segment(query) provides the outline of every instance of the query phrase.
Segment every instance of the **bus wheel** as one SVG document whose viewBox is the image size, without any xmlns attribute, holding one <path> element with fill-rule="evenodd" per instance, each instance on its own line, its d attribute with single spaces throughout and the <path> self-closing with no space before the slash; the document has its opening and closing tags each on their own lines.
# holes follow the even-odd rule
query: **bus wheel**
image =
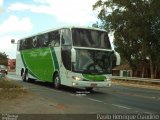
<svg viewBox="0 0 160 120">
<path fill-rule="evenodd" d="M 61 85 L 60 83 L 60 79 L 58 74 L 55 74 L 54 77 L 54 86 L 56 89 L 60 89 Z"/>
<path fill-rule="evenodd" d="M 28 71 L 26 69 L 26 71 L 22 73 L 22 78 L 23 82 L 25 82 L 29 81 Z"/>
</svg>

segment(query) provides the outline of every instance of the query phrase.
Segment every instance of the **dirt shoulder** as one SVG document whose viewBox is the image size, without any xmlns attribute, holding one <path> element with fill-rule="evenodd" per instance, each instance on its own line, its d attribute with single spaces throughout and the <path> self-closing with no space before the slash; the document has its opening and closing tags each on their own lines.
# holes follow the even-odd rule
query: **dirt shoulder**
<svg viewBox="0 0 160 120">
<path fill-rule="evenodd" d="M 5 82 L 1 80 L 0 81 L 0 87 L 1 85 L 0 94 L 0 113 L 5 114 L 9 113 L 10 114 L 14 113 L 19 114 L 54 114 L 58 113 L 59 114 L 64 113 L 64 112 L 67 108 L 67 107 L 61 104 L 59 104 L 53 101 L 49 100 L 46 99 L 41 96 L 39 96 L 33 93 L 28 89 L 27 88 L 23 88 L 23 86 L 19 85 L 18 82 L 13 82 L 9 80 L 8 82 L 8 80 Z M 7 86 L 11 86 L 9 87 L 7 89 Z M 14 89 L 13 87 L 14 85 Z M 9 85 L 6 85 L 7 84 Z M 18 87 L 15 87 L 16 86 Z"/>
<path fill-rule="evenodd" d="M 65 107 L 61 106 L 57 104 L 52 101 L 50 101 L 46 99 L 42 98 L 39 96 L 34 95 L 30 93 L 29 92 L 26 96 L 19 98 L 7 100 L 1 100 L 0 103 L 0 113 L 8 113 L 25 114 L 50 114 L 63 113 L 63 111 Z"/>
</svg>

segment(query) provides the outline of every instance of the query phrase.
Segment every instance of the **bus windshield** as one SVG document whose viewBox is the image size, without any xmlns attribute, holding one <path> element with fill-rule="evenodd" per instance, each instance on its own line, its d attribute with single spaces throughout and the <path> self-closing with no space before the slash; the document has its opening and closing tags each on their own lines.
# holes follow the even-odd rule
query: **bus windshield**
<svg viewBox="0 0 160 120">
<path fill-rule="evenodd" d="M 72 30 L 72 34 L 73 46 L 84 47 L 98 48 L 105 49 L 111 49 L 111 47 L 107 32 L 95 30 L 85 29 L 77 28 L 73 28 Z"/>
<path fill-rule="evenodd" d="M 78 49 L 76 49 L 76 61 L 77 62 L 73 63 L 73 71 L 76 72 L 84 73 L 89 74 L 111 74 L 112 64 L 111 60 L 112 56 L 111 52 L 107 51 L 90 50 Z"/>
</svg>

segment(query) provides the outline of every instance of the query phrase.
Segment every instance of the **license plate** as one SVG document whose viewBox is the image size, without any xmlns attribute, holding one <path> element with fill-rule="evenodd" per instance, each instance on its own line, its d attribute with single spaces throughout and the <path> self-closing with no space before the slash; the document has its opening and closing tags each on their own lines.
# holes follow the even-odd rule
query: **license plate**
<svg viewBox="0 0 160 120">
<path fill-rule="evenodd" d="M 91 87 L 97 87 L 97 84 L 93 83 L 92 82 Z"/>
</svg>

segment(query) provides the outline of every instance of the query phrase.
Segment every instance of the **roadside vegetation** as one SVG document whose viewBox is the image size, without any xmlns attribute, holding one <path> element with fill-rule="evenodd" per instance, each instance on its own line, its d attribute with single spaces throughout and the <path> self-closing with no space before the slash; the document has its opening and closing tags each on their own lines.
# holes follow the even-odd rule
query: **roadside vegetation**
<svg viewBox="0 0 160 120">
<path fill-rule="evenodd" d="M 0 102 L 1 100 L 5 100 L 9 99 L 8 100 L 17 98 L 22 97 L 28 94 L 27 90 L 25 90 L 23 86 L 14 81 L 9 80 L 5 78 L 1 78 L 0 81 Z"/>
<path fill-rule="evenodd" d="M 4 52 L 0 52 L 0 65 L 4 65 L 7 66 L 8 58 L 7 59 L 8 55 Z"/>
<path fill-rule="evenodd" d="M 116 79 L 112 79 L 112 83 L 118 85 L 130 86 L 144 88 L 156 89 L 160 90 L 160 83 L 146 82 L 148 81 L 144 82 L 146 81 L 134 81 L 126 79 L 127 80 Z"/>
<path fill-rule="evenodd" d="M 105 29 L 114 35 L 114 47 L 117 52 L 119 52 L 122 60 L 122 64 L 128 63 L 132 69 L 134 71 L 138 69 L 140 64 L 142 65 L 141 70 L 142 68 L 142 77 L 149 71 L 150 75 L 151 78 L 156 78 L 159 76 L 160 66 L 160 32 L 160 16 L 159 11 L 160 1 L 158 0 L 123 0 L 125 1 L 119 0 L 98 0 L 93 6 L 93 10 L 97 10 L 99 11 L 98 16 L 100 22 L 96 23 L 92 26 Z M 146 63 L 147 63 L 149 67 L 147 68 Z M 147 69 L 149 68 L 150 68 L 150 70 Z"/>
</svg>

